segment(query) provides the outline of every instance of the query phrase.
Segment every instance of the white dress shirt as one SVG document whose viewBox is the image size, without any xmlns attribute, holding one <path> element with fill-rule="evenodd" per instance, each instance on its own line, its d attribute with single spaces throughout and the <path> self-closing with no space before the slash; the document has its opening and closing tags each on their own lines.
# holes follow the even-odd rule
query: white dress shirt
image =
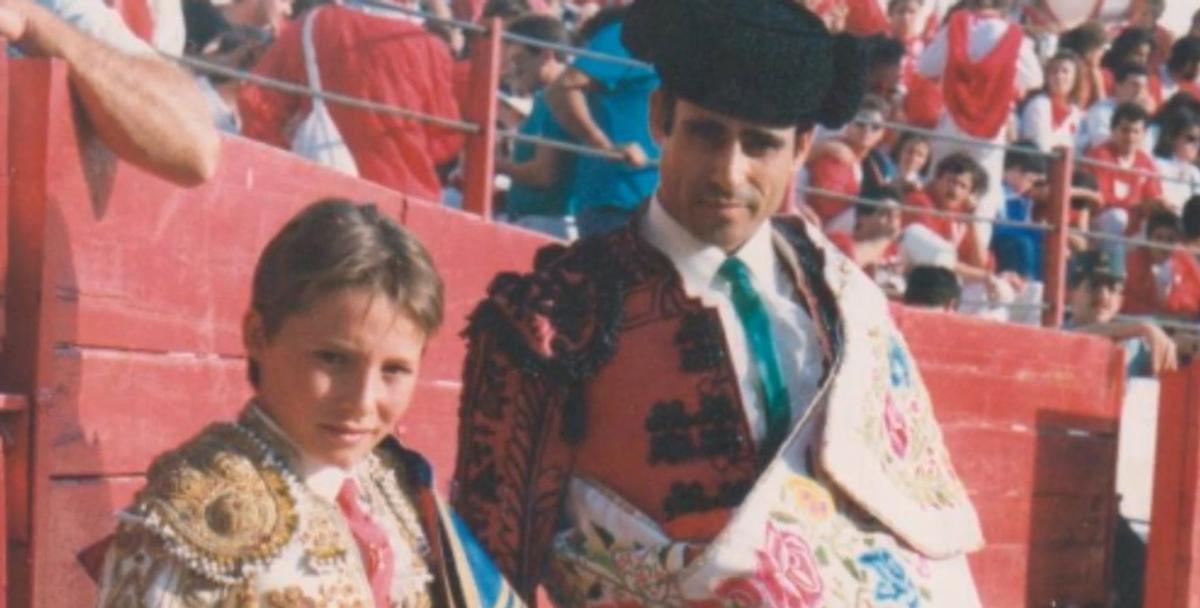
<svg viewBox="0 0 1200 608">
<path fill-rule="evenodd" d="M 751 354 L 741 322 L 733 305 L 730 284 L 716 273 L 728 256 L 719 247 L 698 240 L 666 212 L 655 196 L 640 227 L 642 237 L 669 258 L 680 275 L 686 294 L 717 310 L 737 378 L 749 427 L 755 441 L 761 441 L 766 435 L 766 418 L 757 370 L 750 360 Z M 750 270 L 753 283 L 767 309 L 783 374 L 788 390 L 793 418 L 797 418 L 805 411 L 818 389 L 823 370 L 823 355 L 811 317 L 797 301 L 795 286 L 783 267 L 773 247 L 770 222 L 765 222 L 735 254 Z"/>
</svg>

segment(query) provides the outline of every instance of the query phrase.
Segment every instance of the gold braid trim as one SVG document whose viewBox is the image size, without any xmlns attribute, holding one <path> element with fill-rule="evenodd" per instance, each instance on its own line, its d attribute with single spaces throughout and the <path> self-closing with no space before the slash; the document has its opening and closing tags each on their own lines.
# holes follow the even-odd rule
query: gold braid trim
<svg viewBox="0 0 1200 608">
<path fill-rule="evenodd" d="M 166 548 L 192 570 L 213 581 L 228 584 L 243 582 L 276 558 L 295 533 L 298 526 L 295 492 L 298 482 L 268 446 L 246 429 L 236 424 L 221 423 L 211 425 L 179 449 L 162 455 L 151 465 L 146 486 L 139 494 L 131 511 L 150 530 L 163 538 Z"/>
</svg>

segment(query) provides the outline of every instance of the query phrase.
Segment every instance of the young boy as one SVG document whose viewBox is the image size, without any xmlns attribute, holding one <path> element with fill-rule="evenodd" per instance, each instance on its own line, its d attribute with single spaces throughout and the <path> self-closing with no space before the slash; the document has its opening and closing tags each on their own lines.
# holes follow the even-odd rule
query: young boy
<svg viewBox="0 0 1200 608">
<path fill-rule="evenodd" d="M 508 587 L 430 488 L 430 468 L 421 456 L 402 447 L 391 433 L 409 405 L 427 341 L 442 323 L 444 287 L 424 247 L 410 234 L 378 214 L 374 207 L 329 199 L 314 204 L 295 217 L 266 247 L 255 271 L 251 306 L 242 325 L 254 395 L 236 421 L 215 423 L 177 449 L 160 456 L 149 469 L 146 486 L 123 513 L 101 577 L 100 606 L 344 606 L 405 607 L 515 604 Z"/>
</svg>

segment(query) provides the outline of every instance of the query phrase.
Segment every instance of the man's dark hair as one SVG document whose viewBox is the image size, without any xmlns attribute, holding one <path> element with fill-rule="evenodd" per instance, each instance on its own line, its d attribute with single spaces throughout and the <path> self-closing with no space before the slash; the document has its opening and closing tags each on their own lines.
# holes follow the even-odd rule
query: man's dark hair
<svg viewBox="0 0 1200 608">
<path fill-rule="evenodd" d="M 1175 73 L 1182 72 L 1190 66 L 1200 63 L 1200 39 L 1189 37 L 1183 37 L 1176 41 L 1172 47 L 1170 54 L 1167 60 L 1167 67 L 1170 72 Z"/>
<path fill-rule="evenodd" d="M 1150 72 L 1146 66 L 1137 63 L 1129 62 L 1125 62 L 1112 69 L 1114 77 L 1114 82 L 1118 84 L 1123 83 L 1130 77 L 1141 76 L 1149 77 Z"/>
<path fill-rule="evenodd" d="M 1151 30 L 1143 28 L 1127 28 L 1119 33 L 1112 42 L 1110 48 L 1103 56 L 1101 60 L 1101 66 L 1111 70 L 1124 63 L 1129 61 L 1129 57 L 1136 48 L 1143 45 L 1149 45 L 1152 53 L 1157 46 L 1154 34 Z"/>
<path fill-rule="evenodd" d="M 1145 108 L 1138 104 L 1130 102 L 1126 102 L 1117 106 L 1110 121 L 1110 126 L 1114 131 L 1121 123 L 1134 123 L 1141 122 L 1145 124 L 1149 122 L 1150 116 L 1148 112 Z"/>
<path fill-rule="evenodd" d="M 899 64 L 905 56 L 906 50 L 903 44 L 892 37 L 882 34 L 876 34 L 865 39 L 866 44 L 868 63 L 871 68 L 891 66 Z"/>
<path fill-rule="evenodd" d="M 1192 108 L 1185 106 L 1179 106 L 1173 111 L 1156 117 L 1160 130 L 1152 153 L 1163 158 L 1174 158 L 1174 148 L 1179 138 L 1183 136 L 1190 136 L 1193 130 L 1200 126 L 1200 114 L 1195 113 Z M 1184 92 L 1184 96 L 1191 97 Z"/>
<path fill-rule="evenodd" d="M 904 199 L 903 195 L 897 188 L 887 185 L 876 185 L 868 188 L 861 194 L 862 198 L 872 201 L 878 202 L 893 201 L 897 203 L 902 203 Z M 862 217 L 870 216 L 885 210 L 885 206 L 860 203 L 855 208 L 855 216 Z"/>
<path fill-rule="evenodd" d="M 935 167 L 934 176 L 939 177 L 946 174 L 959 175 L 969 173 L 972 177 L 972 194 L 979 195 L 988 190 L 989 177 L 985 169 L 973 157 L 961 152 L 956 152 L 943 158 Z"/>
<path fill-rule="evenodd" d="M 532 11 L 532 8 L 528 0 L 488 0 L 485 4 L 481 12 L 481 19 L 501 18 L 505 20 L 514 18 Z"/>
<path fill-rule="evenodd" d="M 908 274 L 906 278 L 906 287 L 903 300 L 905 304 L 912 306 L 939 308 L 951 308 L 955 306 L 961 296 L 961 288 L 957 276 L 949 269 L 939 266 L 915 266 Z"/>
<path fill-rule="evenodd" d="M 1182 219 L 1182 227 L 1184 238 L 1188 240 L 1192 240 L 1200 237 L 1200 195 L 1194 195 L 1187 200 L 1183 208 Z"/>
<path fill-rule="evenodd" d="M 1004 170 L 1019 169 L 1027 173 L 1047 174 L 1047 164 L 1045 155 L 1037 150 L 1036 145 L 1028 140 L 1020 140 L 1015 142 L 1007 149 L 1004 159 Z M 1029 152 L 1021 151 L 1016 148 L 1026 148 Z"/>
<path fill-rule="evenodd" d="M 560 20 L 548 15 L 534 14 L 526 14 L 512 20 L 505 27 L 506 32 L 520 36 L 563 46 L 571 45 L 571 37 Z M 556 49 L 553 54 L 558 61 L 566 61 L 568 53 Z M 526 44 L 525 48 L 532 52 L 540 52 L 542 47 Z"/>
<path fill-rule="evenodd" d="M 1174 212 L 1164 209 L 1157 209 L 1149 214 L 1146 220 L 1145 229 L 1147 235 L 1160 228 L 1169 228 L 1174 230 L 1179 233 L 1183 232 L 1180 218 Z"/>
<path fill-rule="evenodd" d="M 1104 47 L 1108 42 L 1107 34 L 1102 24 L 1097 21 L 1088 21 L 1062 34 L 1059 40 L 1059 48 L 1073 51 L 1082 57 L 1096 50 Z"/>
</svg>

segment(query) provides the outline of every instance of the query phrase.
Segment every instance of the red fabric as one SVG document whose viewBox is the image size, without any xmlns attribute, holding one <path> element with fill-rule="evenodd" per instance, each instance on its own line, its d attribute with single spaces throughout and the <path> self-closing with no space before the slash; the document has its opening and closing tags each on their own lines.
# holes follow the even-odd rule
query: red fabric
<svg viewBox="0 0 1200 608">
<path fill-rule="evenodd" d="M 314 41 L 324 90 L 453 119 L 461 118 L 452 87 L 453 62 L 446 43 L 411 22 L 371 15 L 338 5 L 323 6 L 314 26 Z M 433 201 L 440 200 L 441 187 L 434 167 L 455 158 L 465 140 L 461 133 L 422 122 L 334 103 L 327 106 L 363 177 L 410 195 Z M 309 99 L 247 84 L 240 90 L 239 104 L 246 136 L 285 148 L 291 143 L 289 131 L 311 108 Z M 301 37 L 302 21 L 296 20 L 286 27 L 256 68 L 257 74 L 300 83 L 306 83 Z"/>
<path fill-rule="evenodd" d="M 1200 101 L 1200 84 L 1193 82 L 1178 82 L 1177 84 L 1179 92 L 1185 93 L 1191 96 L 1195 101 Z"/>
<path fill-rule="evenodd" d="M 851 196 L 859 195 L 861 185 L 855 173 L 854 166 L 846 163 L 845 160 L 834 154 L 823 154 L 808 163 L 809 186 Z M 851 207 L 852 203 L 842 199 L 808 193 L 805 198 L 806 204 L 815 211 L 823 223 L 830 221 Z"/>
<path fill-rule="evenodd" d="M 846 5 L 848 11 L 845 26 L 845 32 L 859 36 L 868 36 L 887 33 L 890 29 L 890 22 L 882 6 L 878 0 L 847 0 Z"/>
<path fill-rule="evenodd" d="M 943 77 L 943 93 L 947 109 L 961 129 L 970 135 L 990 140 L 998 134 L 1007 121 L 1015 95 L 1016 67 L 1023 36 L 1020 26 L 1013 24 L 993 49 L 978 62 L 971 62 L 968 53 L 969 34 L 975 15 L 966 10 L 957 12 L 951 17 L 948 27 L 948 48 L 947 61 Z"/>
<path fill-rule="evenodd" d="M 1062 126 L 1065 121 L 1071 117 L 1073 108 L 1069 101 L 1056 99 L 1052 96 L 1047 96 L 1050 100 L 1051 106 L 1052 129 L 1057 130 Z"/>
<path fill-rule="evenodd" d="M 358 484 L 352 478 L 346 478 L 337 496 L 337 503 L 343 514 L 362 556 L 362 562 L 372 589 L 376 608 L 387 608 L 391 606 L 390 589 L 395 570 L 395 558 L 393 550 L 385 532 L 361 507 L 358 500 L 359 492 Z"/>
<path fill-rule="evenodd" d="M 118 11 L 129 28 L 136 36 L 148 42 L 152 41 L 155 27 L 153 14 L 148 0 L 116 0 L 115 7 Z"/>
<path fill-rule="evenodd" d="M 947 217 L 909 212 L 902 215 L 902 224 L 907 227 L 912 224 L 922 224 L 955 246 L 958 258 L 969 260 L 974 256 L 974 244 L 973 232 L 969 230 L 966 222 L 953 219 Z M 923 190 L 917 190 L 912 192 L 906 197 L 905 204 L 911 206 L 954 213 L 966 213 L 969 211 L 957 207 L 946 208 L 934 202 L 933 197 Z M 985 264 L 991 265 L 990 261 Z"/>
<path fill-rule="evenodd" d="M 903 110 L 906 121 L 911 125 L 932 129 L 936 127 L 944 107 L 940 82 L 923 76 L 917 69 L 918 59 L 926 47 L 926 39 L 920 35 L 903 42 L 906 50 L 902 63 L 902 81 L 907 91 L 903 101 Z"/>
<path fill-rule="evenodd" d="M 1103 205 L 1107 207 L 1129 208 L 1149 199 L 1162 198 L 1162 188 L 1160 180 L 1113 169 L 1087 166 L 1097 179 Z M 1117 163 L 1117 154 L 1109 141 L 1094 148 L 1087 153 L 1088 158 L 1109 163 Z M 1157 168 L 1150 156 L 1141 150 L 1136 150 L 1133 168 L 1145 171 L 1157 172 Z M 1123 185 L 1124 196 L 1118 196 L 1118 184 Z"/>
<path fill-rule="evenodd" d="M 1127 273 L 1124 302 L 1122 310 L 1125 314 L 1144 315 L 1161 314 L 1195 319 L 1200 313 L 1200 265 L 1193 256 L 1183 251 L 1172 252 L 1171 259 L 1173 282 L 1165 298 L 1160 298 L 1156 286 L 1150 249 L 1132 248 L 1127 254 L 1126 269 Z"/>
<path fill-rule="evenodd" d="M 854 259 L 856 246 L 852 235 L 845 232 L 838 231 L 826 234 L 826 237 L 834 244 L 849 258 Z"/>
</svg>

